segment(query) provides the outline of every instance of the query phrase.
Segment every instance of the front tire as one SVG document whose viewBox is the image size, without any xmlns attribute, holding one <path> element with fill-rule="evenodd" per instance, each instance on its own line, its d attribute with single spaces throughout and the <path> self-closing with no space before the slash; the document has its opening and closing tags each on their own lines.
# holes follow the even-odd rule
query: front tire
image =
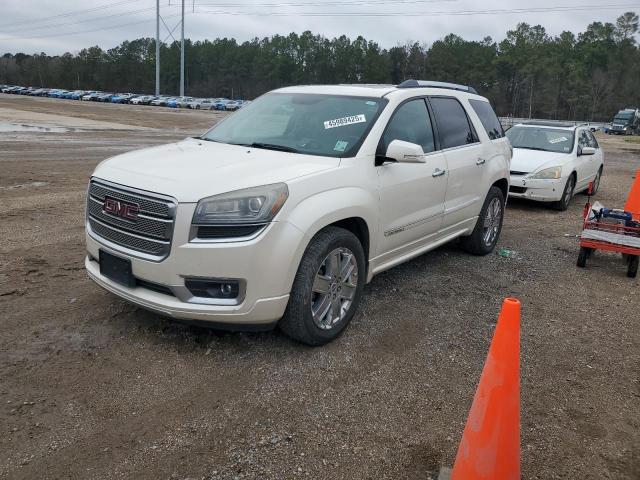
<svg viewBox="0 0 640 480">
<path fill-rule="evenodd" d="M 288 336 L 305 344 L 315 346 L 326 344 L 340 335 L 352 319 L 362 296 L 366 275 L 366 267 L 364 250 L 359 240 L 353 233 L 339 227 L 327 227 L 314 236 L 307 248 L 300 263 L 294 282 L 286 311 L 279 323 L 279 328 Z"/>
<path fill-rule="evenodd" d="M 475 255 L 487 255 L 493 251 L 500 235 L 504 216 L 504 208 L 505 202 L 504 195 L 501 189 L 493 185 L 488 193 L 482 208 L 475 227 L 471 235 L 461 239 L 461 246 L 468 252 Z"/>
<path fill-rule="evenodd" d="M 593 182 L 593 189 L 591 194 L 593 197 L 593 195 L 597 194 L 601 180 L 601 176 L 603 171 L 603 167 L 600 167 L 595 178 Z"/>
<path fill-rule="evenodd" d="M 562 211 L 566 211 L 568 208 L 573 197 L 576 183 L 575 176 L 574 174 L 571 174 L 567 180 L 565 187 L 563 191 L 562 198 L 558 201 L 553 203 L 553 207 L 557 210 Z"/>
</svg>

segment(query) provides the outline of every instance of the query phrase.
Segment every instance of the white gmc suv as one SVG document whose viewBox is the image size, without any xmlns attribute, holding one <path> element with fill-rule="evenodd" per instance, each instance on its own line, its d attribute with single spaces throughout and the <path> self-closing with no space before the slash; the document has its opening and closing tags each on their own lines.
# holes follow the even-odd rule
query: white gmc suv
<svg viewBox="0 0 640 480">
<path fill-rule="evenodd" d="M 90 277 L 107 290 L 146 309 L 178 319 L 206 321 L 223 328 L 271 328 L 277 323 L 286 334 L 309 345 L 321 345 L 338 336 L 354 315 L 365 285 L 374 275 L 461 236 L 462 247 L 474 254 L 485 255 L 493 250 L 500 234 L 509 182 L 510 145 L 489 102 L 468 86 L 410 80 L 399 85 L 323 86 L 289 87 L 270 92 L 233 114 L 200 137 L 120 155 L 100 163 L 89 183 L 86 214 L 87 270 Z"/>
</svg>

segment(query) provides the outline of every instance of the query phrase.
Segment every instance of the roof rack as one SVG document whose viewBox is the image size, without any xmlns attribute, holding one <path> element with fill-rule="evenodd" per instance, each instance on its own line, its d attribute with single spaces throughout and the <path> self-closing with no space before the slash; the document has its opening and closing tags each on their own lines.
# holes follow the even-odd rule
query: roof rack
<svg viewBox="0 0 640 480">
<path fill-rule="evenodd" d="M 477 91 L 473 87 L 451 83 L 445 82 L 430 81 L 420 80 L 408 79 L 397 85 L 397 88 L 417 88 L 421 87 L 426 88 L 436 88 L 449 89 L 467 92 L 477 94 Z"/>
</svg>

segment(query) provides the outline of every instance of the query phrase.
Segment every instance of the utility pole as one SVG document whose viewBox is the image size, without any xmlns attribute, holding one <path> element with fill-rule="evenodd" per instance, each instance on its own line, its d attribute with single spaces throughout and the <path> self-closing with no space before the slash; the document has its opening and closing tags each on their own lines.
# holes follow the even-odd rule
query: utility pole
<svg viewBox="0 0 640 480">
<path fill-rule="evenodd" d="M 185 0 L 182 0 L 182 4 L 181 37 L 181 48 L 180 71 L 180 96 L 183 97 L 184 95 L 184 59 L 185 55 L 184 48 L 184 24 L 185 4 Z"/>
<path fill-rule="evenodd" d="M 160 0 L 156 0 L 156 50 L 155 81 L 155 95 L 158 96 L 160 95 L 160 32 Z"/>
</svg>

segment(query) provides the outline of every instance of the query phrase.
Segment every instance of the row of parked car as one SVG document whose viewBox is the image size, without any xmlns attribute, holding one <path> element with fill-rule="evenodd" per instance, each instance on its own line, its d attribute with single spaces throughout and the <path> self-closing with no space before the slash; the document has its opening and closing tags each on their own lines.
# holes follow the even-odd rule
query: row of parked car
<svg viewBox="0 0 640 480">
<path fill-rule="evenodd" d="M 234 111 L 246 106 L 251 101 L 243 100 L 235 100 L 224 98 L 213 98 L 179 97 L 161 96 L 127 93 L 111 93 L 96 91 L 52 89 L 6 85 L 0 85 L 0 91 L 4 93 L 67 99 L 125 104 L 162 106 L 173 108 L 187 108 L 199 110 L 211 110 Z"/>
</svg>

